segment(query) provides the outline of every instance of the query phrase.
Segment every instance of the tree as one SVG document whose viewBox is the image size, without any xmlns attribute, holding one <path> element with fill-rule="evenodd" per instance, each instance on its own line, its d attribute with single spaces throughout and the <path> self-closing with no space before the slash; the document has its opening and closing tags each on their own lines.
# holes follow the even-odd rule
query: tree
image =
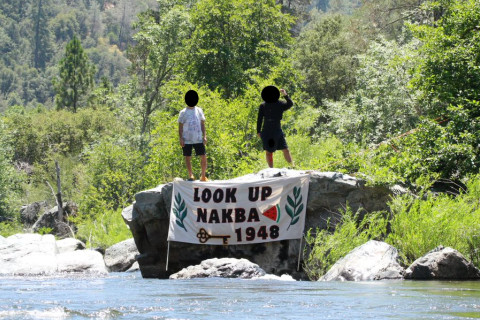
<svg viewBox="0 0 480 320">
<path fill-rule="evenodd" d="M 315 99 L 318 107 L 323 104 L 324 99 L 331 99 L 337 101 L 349 92 L 353 87 L 355 83 L 355 72 L 358 63 L 356 57 L 357 51 L 352 43 L 351 37 L 345 27 L 346 19 L 340 15 L 319 15 L 316 19 L 311 22 L 302 32 L 299 37 L 295 54 L 296 60 L 295 64 L 305 78 L 304 82 L 305 90 Z"/>
<path fill-rule="evenodd" d="M 50 36 L 50 32 L 48 28 L 47 17 L 45 11 L 45 7 L 49 8 L 48 0 L 39 0 L 34 12 L 32 19 L 34 23 L 34 32 L 32 44 L 33 50 L 33 57 L 34 67 L 38 69 L 43 69 L 50 58 L 52 46 Z"/>
<path fill-rule="evenodd" d="M 415 40 L 403 45 L 380 38 L 378 41 L 372 41 L 369 48 L 365 54 L 359 56 L 359 67 L 356 73 L 356 83 L 352 92 L 339 102 L 327 101 L 325 114 L 329 120 L 327 124 L 318 128 L 321 133 L 332 132 L 338 137 L 349 142 L 354 141 L 366 144 L 379 143 L 386 140 L 389 135 L 400 135 L 410 130 L 416 126 L 423 111 L 420 107 L 417 100 L 418 92 L 408 85 L 412 77 L 409 70 L 414 63 L 419 42 Z"/>
<path fill-rule="evenodd" d="M 93 76 L 95 72 L 95 68 L 90 62 L 87 55 L 84 51 L 79 39 L 75 36 L 67 45 L 64 58 L 60 62 L 60 71 L 59 73 L 60 79 L 55 80 L 54 84 L 56 92 L 55 100 L 58 109 L 65 108 L 72 108 L 75 113 L 82 96 L 86 94 L 93 86 Z"/>
<path fill-rule="evenodd" d="M 166 83 L 173 77 L 175 68 L 179 65 L 179 54 L 183 49 L 183 42 L 189 36 L 191 29 L 187 9 L 183 4 L 189 1 L 175 0 L 160 0 L 158 11 L 149 10 L 141 14 L 138 23 L 134 26 L 139 30 L 133 39 L 138 43 L 130 50 L 129 54 L 132 65 L 133 80 L 130 82 L 134 96 L 139 98 L 139 108 L 142 119 L 141 130 L 142 136 L 147 130 L 151 114 L 160 107 L 162 101 L 161 90 Z"/>
<path fill-rule="evenodd" d="M 185 69 L 189 80 L 203 85 L 208 85 L 211 90 L 220 89 L 225 97 L 230 98 L 244 90 L 253 75 L 267 77 L 272 68 L 280 62 L 284 55 L 284 50 L 292 40 L 289 31 L 293 21 L 292 17 L 281 12 L 281 7 L 275 4 L 274 0 L 261 1 L 251 0 L 199 0 L 192 11 L 191 19 L 195 29 L 186 46 L 188 50 Z"/>
<path fill-rule="evenodd" d="M 436 22 L 436 26 L 424 25 L 410 25 L 415 36 L 424 43 L 420 51 L 420 58 L 416 67 L 413 85 L 417 86 L 424 92 L 423 101 L 429 106 L 429 112 L 432 117 L 444 116 L 449 105 L 465 105 L 472 113 L 472 118 L 480 115 L 477 104 L 480 99 L 480 28 L 478 22 L 480 18 L 480 8 L 478 1 L 472 0 L 461 1 L 457 0 L 441 0 L 427 8 L 433 11 L 443 11 L 443 18 Z"/>
</svg>

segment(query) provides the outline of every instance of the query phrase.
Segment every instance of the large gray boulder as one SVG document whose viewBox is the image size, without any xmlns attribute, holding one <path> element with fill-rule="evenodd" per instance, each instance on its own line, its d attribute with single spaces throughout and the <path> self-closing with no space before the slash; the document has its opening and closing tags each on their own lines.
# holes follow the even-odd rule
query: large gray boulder
<svg viewBox="0 0 480 320">
<path fill-rule="evenodd" d="M 336 280 L 345 281 L 364 281 L 373 280 L 396 279 L 402 279 L 404 270 L 399 263 L 399 258 L 397 250 L 387 243 L 373 240 L 371 240 L 366 243 L 354 249 L 344 257 L 335 263 L 327 273 L 318 280 L 321 281 L 332 281 Z"/>
<path fill-rule="evenodd" d="M 169 216 L 173 184 L 169 183 L 136 194 L 134 204 L 124 209 L 122 215 L 131 231 L 140 254 L 137 258 L 143 278 L 167 278 L 171 274 L 191 265 L 196 265 L 204 260 L 217 257 L 244 258 L 256 263 L 268 273 L 278 275 L 289 274 L 298 279 L 306 278 L 305 273 L 301 270 L 297 272 L 297 264 L 300 246 L 300 240 L 288 240 L 257 244 L 224 246 L 192 244 L 176 242 L 171 242 L 168 271 L 166 269 L 167 238 L 169 225 Z M 348 175 L 332 172 L 315 172 L 310 172 L 310 179 L 306 215 L 305 230 L 318 228 L 322 229 L 327 227 L 327 221 L 336 222 L 341 218 L 341 213 L 348 205 L 355 213 L 358 209 L 363 213 L 381 210 L 388 210 L 387 204 L 392 194 L 389 188 L 365 186 L 364 182 Z M 236 178 L 230 181 L 248 180 L 253 177 L 258 178 L 270 178 L 280 173 L 285 176 L 295 176 L 306 171 L 279 169 L 267 169 L 254 174 Z"/>
<path fill-rule="evenodd" d="M 414 261 L 410 267 L 406 269 L 405 278 L 407 279 L 422 280 L 473 280 L 480 279 L 480 270 L 474 266 L 471 262 L 467 261 L 461 253 L 454 249 L 447 247 L 439 246 L 420 258 Z"/>
<path fill-rule="evenodd" d="M 226 278 L 235 278 L 250 279 L 265 276 L 265 271 L 255 264 L 245 259 L 225 258 L 218 259 L 214 258 L 203 261 L 198 265 L 188 267 L 183 269 L 176 273 L 171 275 L 169 279 L 180 279 L 203 278 L 219 277 Z"/>
<path fill-rule="evenodd" d="M 129 270 L 136 261 L 136 257 L 139 253 L 136 246 L 133 238 L 123 241 L 118 243 L 106 249 L 104 257 L 105 263 L 109 271 L 114 272 L 121 272 Z"/>
<path fill-rule="evenodd" d="M 89 250 L 81 250 L 59 253 L 56 241 L 54 235 L 26 234 L 18 234 L 0 240 L 0 275 L 49 275 L 61 273 L 79 272 L 84 273 L 105 274 L 107 271 L 101 254 L 95 251 Z"/>
</svg>

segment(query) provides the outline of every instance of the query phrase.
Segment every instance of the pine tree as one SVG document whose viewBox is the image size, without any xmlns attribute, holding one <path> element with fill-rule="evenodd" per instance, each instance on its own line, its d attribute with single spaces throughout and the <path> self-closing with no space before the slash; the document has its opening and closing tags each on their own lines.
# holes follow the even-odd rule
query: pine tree
<svg viewBox="0 0 480 320">
<path fill-rule="evenodd" d="M 45 7 L 49 8 L 48 7 L 52 4 L 47 0 L 39 0 L 37 4 L 33 13 L 32 20 L 34 24 L 34 31 L 32 44 L 33 54 L 33 63 L 35 68 L 40 69 L 44 69 L 49 59 L 52 54 L 52 45 L 50 32 L 48 26 L 48 19 L 47 14 L 45 11 Z"/>
<path fill-rule="evenodd" d="M 60 62 L 60 78 L 53 82 L 57 93 L 55 98 L 58 109 L 65 108 L 73 108 L 73 111 L 76 112 L 80 98 L 88 92 L 93 86 L 93 78 L 95 71 L 94 65 L 90 63 L 89 59 L 82 46 L 79 40 L 75 35 L 72 40 L 67 44 L 65 56 Z"/>
</svg>

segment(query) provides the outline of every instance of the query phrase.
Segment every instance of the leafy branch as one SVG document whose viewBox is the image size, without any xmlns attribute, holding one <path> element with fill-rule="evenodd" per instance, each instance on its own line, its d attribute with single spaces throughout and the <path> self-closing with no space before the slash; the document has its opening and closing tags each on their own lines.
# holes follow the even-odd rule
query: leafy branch
<svg viewBox="0 0 480 320">
<path fill-rule="evenodd" d="M 287 203 L 285 207 L 287 214 L 291 217 L 291 221 L 287 229 L 288 230 L 290 226 L 295 224 L 299 221 L 300 215 L 303 210 L 304 206 L 302 202 L 303 201 L 301 193 L 301 187 L 294 187 L 293 193 L 294 199 L 293 199 L 289 196 L 287 196 Z"/>
<path fill-rule="evenodd" d="M 176 224 L 182 228 L 187 232 L 188 232 L 183 222 L 183 221 L 187 215 L 187 210 L 186 205 L 184 200 L 182 199 L 180 194 L 177 194 L 177 196 L 175 196 L 175 202 L 174 206 L 173 211 L 177 219 L 176 220 Z"/>
</svg>

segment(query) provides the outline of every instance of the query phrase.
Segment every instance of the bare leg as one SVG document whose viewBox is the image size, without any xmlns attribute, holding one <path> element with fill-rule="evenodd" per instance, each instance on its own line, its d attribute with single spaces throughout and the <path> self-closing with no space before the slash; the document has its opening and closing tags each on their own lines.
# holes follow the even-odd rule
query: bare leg
<svg viewBox="0 0 480 320">
<path fill-rule="evenodd" d="M 185 160 L 186 166 L 188 173 L 189 178 L 191 178 L 193 176 L 191 162 L 191 156 L 185 156 Z"/>
<path fill-rule="evenodd" d="M 273 168 L 273 153 L 266 151 L 266 160 L 269 167 L 269 168 Z"/>
<path fill-rule="evenodd" d="M 291 155 L 288 148 L 287 149 L 283 149 L 283 154 L 286 161 L 291 165 L 293 165 L 293 161 L 292 160 Z"/>
<path fill-rule="evenodd" d="M 203 178 L 203 180 L 206 176 L 207 163 L 207 159 L 206 155 L 202 155 L 200 156 L 201 164 L 201 178 Z"/>
</svg>

